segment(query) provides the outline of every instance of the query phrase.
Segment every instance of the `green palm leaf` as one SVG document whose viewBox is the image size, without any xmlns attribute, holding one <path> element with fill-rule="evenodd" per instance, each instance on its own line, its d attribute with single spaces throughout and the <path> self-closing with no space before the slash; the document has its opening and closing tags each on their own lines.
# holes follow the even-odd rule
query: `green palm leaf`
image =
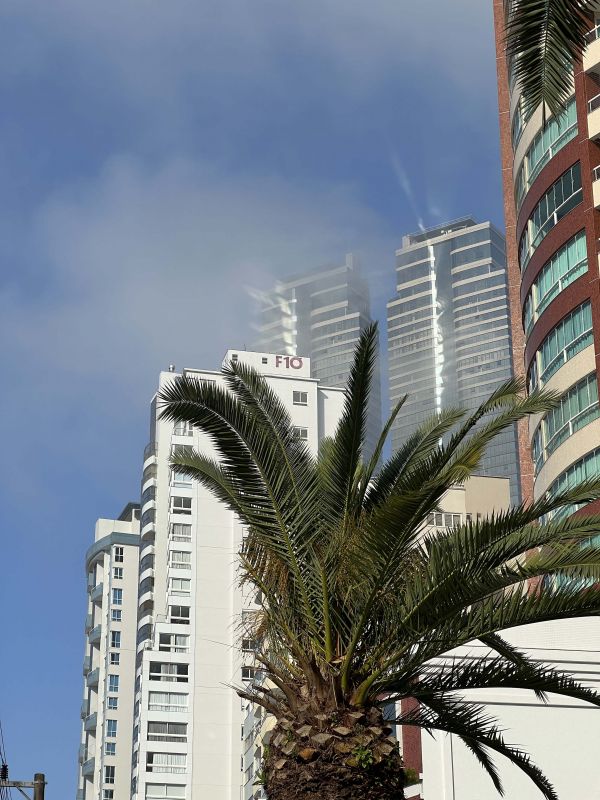
<svg viewBox="0 0 600 800">
<path fill-rule="evenodd" d="M 511 0 L 511 11 L 506 28 L 508 57 L 512 60 L 512 68 L 517 81 L 521 87 L 526 107 L 529 112 L 542 103 L 557 117 L 563 110 L 573 91 L 572 65 L 579 58 L 585 45 L 585 35 L 592 25 L 590 16 L 594 3 L 586 0 Z"/>
<path fill-rule="evenodd" d="M 363 463 L 366 416 L 377 350 L 377 329 L 371 326 L 361 336 L 336 433 L 314 454 L 296 438 L 289 412 L 265 379 L 243 363 L 226 365 L 220 384 L 176 376 L 160 393 L 162 419 L 187 421 L 206 435 L 209 446 L 200 452 L 175 447 L 171 463 L 206 488 L 249 529 L 240 558 L 240 580 L 262 591 L 263 606 L 244 622 L 243 635 L 255 639 L 257 663 L 268 680 L 236 690 L 275 716 L 285 733 L 271 741 L 288 741 L 302 719 L 312 727 L 333 731 L 345 713 L 375 713 L 385 701 L 414 698 L 420 706 L 401 718 L 402 723 L 459 735 L 501 792 L 502 784 L 492 753 L 502 754 L 518 765 L 549 799 L 555 797 L 550 783 L 520 749 L 506 744 L 495 721 L 464 695 L 476 689 L 530 689 L 542 700 L 555 693 L 598 706 L 597 695 L 568 676 L 532 659 L 509 643 L 504 632 L 512 627 L 600 614 L 600 516 L 565 512 L 600 498 L 600 480 L 587 481 L 564 492 L 441 531 L 427 532 L 428 516 L 443 506 L 445 493 L 477 471 L 486 448 L 500 433 L 533 414 L 543 414 L 556 405 L 556 396 L 537 392 L 525 397 L 522 380 L 510 380 L 469 416 L 463 409 L 446 409 L 425 424 L 377 470 L 391 426 L 403 412 L 403 399 L 397 404 L 368 463 Z M 461 657 L 462 649 L 478 641 L 490 650 L 474 662 Z M 543 580 L 543 591 L 529 592 L 530 580 Z"/>
</svg>

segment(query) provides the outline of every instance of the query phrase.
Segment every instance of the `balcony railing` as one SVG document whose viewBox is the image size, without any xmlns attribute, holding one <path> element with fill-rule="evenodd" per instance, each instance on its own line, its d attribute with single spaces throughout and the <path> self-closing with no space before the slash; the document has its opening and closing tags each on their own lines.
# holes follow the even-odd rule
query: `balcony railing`
<svg viewBox="0 0 600 800">
<path fill-rule="evenodd" d="M 85 658 L 84 656 L 83 669 L 83 673 L 85 677 L 91 669 L 91 658 L 90 656 L 86 656 Z"/>
<path fill-rule="evenodd" d="M 91 600 L 96 603 L 101 603 L 103 595 L 103 583 L 101 582 L 94 586 L 90 594 Z"/>
<path fill-rule="evenodd" d="M 598 24 L 588 32 L 585 36 L 585 40 L 586 44 L 590 44 L 600 37 L 600 24 Z"/>
<path fill-rule="evenodd" d="M 80 715 L 82 719 L 86 718 L 88 714 L 88 703 L 85 699 L 82 703 L 80 711 Z"/>
<path fill-rule="evenodd" d="M 82 774 L 87 777 L 92 776 L 94 772 L 95 768 L 95 758 L 92 757 L 83 763 L 82 770 Z"/>
<path fill-rule="evenodd" d="M 84 727 L 86 731 L 91 731 L 96 729 L 97 725 L 97 713 L 95 712 L 88 715 L 85 720 Z"/>
<path fill-rule="evenodd" d="M 588 102 L 588 114 L 592 113 L 596 109 L 600 108 L 600 94 L 598 94 L 592 98 Z"/>
<path fill-rule="evenodd" d="M 87 675 L 86 683 L 88 687 L 94 687 L 98 685 L 99 679 L 99 668 L 97 667 Z"/>
<path fill-rule="evenodd" d="M 100 641 L 101 635 L 101 625 L 97 625 L 90 631 L 89 636 L 89 641 L 92 643 L 96 643 Z"/>
<path fill-rule="evenodd" d="M 90 632 L 93 626 L 93 616 L 91 613 L 86 615 L 85 625 L 85 629 L 86 633 Z"/>
</svg>

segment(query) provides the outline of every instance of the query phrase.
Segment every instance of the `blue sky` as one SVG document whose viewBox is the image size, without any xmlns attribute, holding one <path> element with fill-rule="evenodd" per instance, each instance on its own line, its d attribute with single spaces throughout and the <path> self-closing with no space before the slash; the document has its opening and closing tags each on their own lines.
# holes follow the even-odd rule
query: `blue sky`
<svg viewBox="0 0 600 800">
<path fill-rule="evenodd" d="M 13 778 L 47 772 L 49 798 L 74 797 L 76 784 L 85 590 L 83 560 L 97 516 L 114 517 L 128 499 L 137 499 L 142 449 L 147 440 L 149 402 L 161 367 L 216 366 L 225 350 L 251 341 L 249 287 L 267 287 L 273 278 L 341 259 L 348 250 L 358 253 L 371 279 L 375 306 L 380 314 L 394 287 L 394 250 L 420 217 L 426 225 L 470 213 L 502 225 L 491 1 L 307 0 L 295 4 L 278 0 L 124 0 L 90 3 L 79 0 L 4 0 L 0 8 L 0 335 L 4 383 L 1 402 L 0 525 L 2 535 L 0 711 Z"/>
</svg>

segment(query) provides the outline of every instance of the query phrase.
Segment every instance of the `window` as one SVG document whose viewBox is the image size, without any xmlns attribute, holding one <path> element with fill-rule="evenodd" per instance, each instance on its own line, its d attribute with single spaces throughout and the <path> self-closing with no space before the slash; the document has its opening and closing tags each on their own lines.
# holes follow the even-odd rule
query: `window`
<svg viewBox="0 0 600 800">
<path fill-rule="evenodd" d="M 160 711 L 166 711 L 173 712 L 186 711 L 188 707 L 188 694 L 165 692 L 151 692 L 149 694 L 148 706 L 149 710 Z"/>
<path fill-rule="evenodd" d="M 254 652 L 256 648 L 256 644 L 254 639 L 250 638 L 242 638 L 242 651 L 247 652 Z"/>
<path fill-rule="evenodd" d="M 241 674 L 242 680 L 247 681 L 252 681 L 255 677 L 258 670 L 256 667 L 248 666 L 243 666 L 241 669 Z"/>
<path fill-rule="evenodd" d="M 119 689 L 119 675 L 113 674 L 109 674 L 108 678 L 109 680 L 108 691 L 116 693 Z"/>
<path fill-rule="evenodd" d="M 189 636 L 180 634 L 170 633 L 159 633 L 159 651 L 186 653 L 189 651 Z"/>
<path fill-rule="evenodd" d="M 300 427 L 294 426 L 294 433 L 297 439 L 301 441 L 308 441 L 308 429 L 304 427 Z"/>
<path fill-rule="evenodd" d="M 121 631 L 111 631 L 111 635 L 110 646 L 113 648 L 120 648 L 121 644 Z"/>
<path fill-rule="evenodd" d="M 123 578 L 123 568 L 121 567 L 114 567 L 113 570 L 113 577 L 115 580 L 119 580 Z"/>
<path fill-rule="evenodd" d="M 154 568 L 155 563 L 155 559 L 154 554 L 146 554 L 141 560 L 139 566 L 139 571 L 141 575 L 145 570 Z"/>
<path fill-rule="evenodd" d="M 188 682 L 188 665 L 184 664 L 155 662 L 150 662 L 149 680 L 158 680 L 174 682 Z"/>
<path fill-rule="evenodd" d="M 107 709 L 110 710 L 118 710 L 118 698 L 114 696 L 109 696 L 107 699 Z"/>
<path fill-rule="evenodd" d="M 550 455 L 571 435 L 599 417 L 600 411 L 598 400 L 597 374 L 593 372 L 570 388 L 561 398 L 558 406 L 547 413 L 536 430 L 532 442 L 532 452 L 536 475 Z"/>
<path fill-rule="evenodd" d="M 113 738 L 117 736 L 117 729 L 118 725 L 117 720 L 111 719 L 107 719 L 106 724 L 106 736 L 109 737 L 113 737 Z"/>
<path fill-rule="evenodd" d="M 170 592 L 172 595 L 183 596 L 190 596 L 191 579 L 175 578 L 171 578 L 170 583 Z"/>
<path fill-rule="evenodd" d="M 114 742 L 105 742 L 105 755 L 108 756 L 115 756 L 116 754 L 116 743 Z"/>
<path fill-rule="evenodd" d="M 171 482 L 174 487 L 190 487 L 192 484 L 192 479 L 186 475 L 186 473 L 178 469 L 174 468 L 171 474 Z"/>
<path fill-rule="evenodd" d="M 114 800 L 114 790 L 110 789 L 105 789 L 103 790 L 103 794 L 102 796 L 103 800 Z"/>
<path fill-rule="evenodd" d="M 575 486 L 583 481 L 593 479 L 597 479 L 600 474 L 600 448 L 597 448 L 573 464 L 553 481 L 548 490 L 548 495 L 552 498 L 557 494 Z M 574 512 L 579 506 L 575 506 L 566 507 L 555 512 L 555 516 L 564 516 Z"/>
<path fill-rule="evenodd" d="M 110 661 L 110 665 L 114 666 L 118 666 L 120 663 L 120 653 L 114 653 L 112 652 L 108 655 L 110 656 L 109 661 Z"/>
<path fill-rule="evenodd" d="M 156 500 L 156 490 L 155 486 L 149 486 L 143 491 L 141 498 L 141 505 L 143 506 L 149 502 Z"/>
<path fill-rule="evenodd" d="M 190 607 L 181 606 L 177 605 L 169 606 L 169 622 L 176 624 L 189 624 L 190 618 Z"/>
<path fill-rule="evenodd" d="M 191 531 L 192 527 L 190 524 L 178 523 L 172 523 L 170 529 L 170 537 L 172 541 L 191 542 Z"/>
<path fill-rule="evenodd" d="M 147 763 L 146 768 L 147 772 L 178 773 L 184 773 L 186 770 L 186 755 L 173 753 L 155 753 L 149 752 L 147 755 Z"/>
<path fill-rule="evenodd" d="M 120 546 L 116 546 L 114 550 L 114 561 L 117 563 L 123 563 L 124 559 L 124 548 Z"/>
<path fill-rule="evenodd" d="M 575 97 L 567 105 L 564 113 L 558 117 L 551 117 L 540 132 L 535 136 L 525 155 L 516 177 L 516 204 L 518 210 L 526 193 L 543 168 L 556 153 L 578 134 Z"/>
<path fill-rule="evenodd" d="M 540 388 L 569 360 L 580 351 L 592 343 L 592 319 L 590 302 L 586 301 L 563 318 L 549 333 L 535 354 L 529 369 L 528 378 L 529 391 Z"/>
<path fill-rule="evenodd" d="M 191 567 L 191 552 L 187 551 L 176 551 L 174 550 L 169 552 L 170 560 L 170 565 L 172 568 L 189 570 Z"/>
<path fill-rule="evenodd" d="M 146 784 L 146 800 L 185 800 L 185 785 L 160 784 Z"/>
<path fill-rule="evenodd" d="M 144 469 L 142 477 L 142 485 L 149 480 L 157 478 L 157 464 L 151 464 Z"/>
<path fill-rule="evenodd" d="M 119 588 L 113 588 L 112 593 L 112 604 L 117 605 L 122 605 L 123 594 L 123 590 Z"/>
<path fill-rule="evenodd" d="M 173 431 L 173 435 L 184 436 L 193 436 L 193 427 L 191 423 L 187 421 L 177 421 L 174 426 Z"/>
<path fill-rule="evenodd" d="M 308 393 L 301 391 L 293 391 L 293 405 L 300 405 L 304 406 L 308 405 Z"/>
<path fill-rule="evenodd" d="M 121 622 L 122 620 L 122 613 L 121 609 L 112 609 L 111 612 L 111 620 L 114 622 Z"/>
<path fill-rule="evenodd" d="M 104 782 L 108 784 L 115 784 L 115 766 L 105 766 L 104 771 Z"/>
<path fill-rule="evenodd" d="M 187 723 L 154 721 L 148 721 L 147 737 L 148 741 L 167 741 L 185 743 L 187 740 Z"/>
<path fill-rule="evenodd" d="M 578 161 L 560 177 L 541 198 L 528 220 L 519 245 L 519 258 L 521 270 L 525 269 L 531 257 L 549 231 L 570 211 L 582 200 L 581 169 Z"/>
<path fill-rule="evenodd" d="M 192 485 L 192 479 L 188 477 L 185 473 L 178 469 L 174 469 L 171 474 L 171 486 L 182 486 L 184 487 Z"/>
<path fill-rule="evenodd" d="M 171 499 L 171 512 L 174 513 L 186 514 L 187 515 L 191 514 L 192 503 L 192 499 L 188 497 L 174 496 Z"/>
<path fill-rule="evenodd" d="M 264 364 L 268 364 L 268 358 L 266 357 L 262 357 L 261 359 L 261 363 Z"/>
<path fill-rule="evenodd" d="M 569 285 L 587 271 L 588 265 L 585 231 L 581 231 L 560 248 L 543 267 L 536 278 L 526 299 L 524 310 L 524 329 L 527 335 L 539 317 L 556 297 Z"/>
</svg>

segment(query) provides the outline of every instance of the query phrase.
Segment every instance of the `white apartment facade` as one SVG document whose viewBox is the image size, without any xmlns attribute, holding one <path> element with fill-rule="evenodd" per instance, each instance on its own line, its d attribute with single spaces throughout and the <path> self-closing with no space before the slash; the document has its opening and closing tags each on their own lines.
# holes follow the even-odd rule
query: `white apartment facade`
<svg viewBox="0 0 600 800">
<path fill-rule="evenodd" d="M 86 554 L 86 567 L 88 592 L 84 665 L 84 696 L 81 709 L 82 720 L 79 757 L 77 800 L 117 800 L 129 796 L 135 667 L 139 549 L 139 505 L 129 503 L 117 520 L 100 519 L 96 524 L 95 541 Z"/>
<path fill-rule="evenodd" d="M 242 653 L 241 623 L 243 607 L 252 607 L 255 596 L 244 596 L 238 586 L 238 555 L 245 531 L 238 521 L 209 491 L 172 470 L 169 461 L 173 446 L 190 446 L 209 455 L 215 455 L 208 438 L 187 426 L 160 420 L 156 397 L 152 403 L 150 443 L 144 452 L 139 537 L 139 580 L 136 588 L 137 618 L 130 675 L 132 704 L 129 728 L 131 735 L 118 736 L 115 772 L 109 775 L 120 785 L 113 798 L 130 797 L 134 800 L 240 800 L 243 785 L 242 742 L 243 707 L 232 687 L 253 678 L 252 653 Z M 312 376 L 309 358 L 229 350 L 224 361 L 249 363 L 266 376 L 268 382 L 287 407 L 299 435 L 316 454 L 320 439 L 334 433 L 343 405 L 344 390 L 324 387 Z M 183 374 L 222 383 L 221 372 L 185 369 Z M 93 793 L 83 795 L 77 800 L 105 800 L 102 791 L 109 789 L 98 777 Z M 159 375 L 159 390 L 176 377 L 170 370 Z M 105 747 L 105 728 L 97 727 L 98 747 Z"/>
</svg>

